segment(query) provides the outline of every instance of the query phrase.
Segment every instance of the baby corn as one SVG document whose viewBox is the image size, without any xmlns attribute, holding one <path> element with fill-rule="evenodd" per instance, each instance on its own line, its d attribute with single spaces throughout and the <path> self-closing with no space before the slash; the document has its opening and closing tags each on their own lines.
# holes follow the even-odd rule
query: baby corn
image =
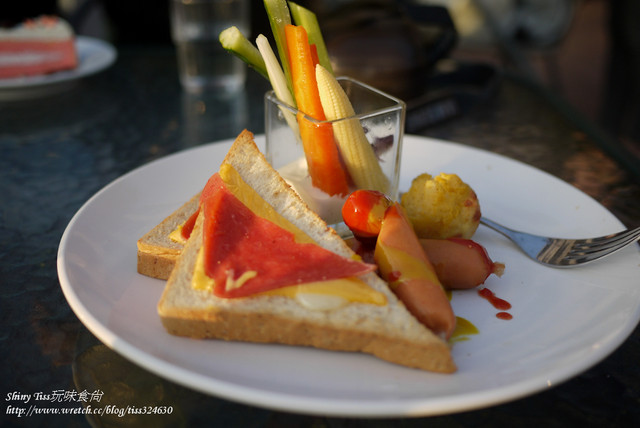
<svg viewBox="0 0 640 428">
<path fill-rule="evenodd" d="M 346 94 L 331 72 L 320 65 L 316 65 L 316 78 L 322 106 L 327 120 L 338 120 L 332 124 L 335 138 L 344 162 L 355 185 L 360 189 L 376 190 L 386 194 L 389 189 L 389 181 L 382 170 L 372 146 L 368 141 L 364 131 L 358 119 L 339 120 L 356 115 Z"/>
</svg>

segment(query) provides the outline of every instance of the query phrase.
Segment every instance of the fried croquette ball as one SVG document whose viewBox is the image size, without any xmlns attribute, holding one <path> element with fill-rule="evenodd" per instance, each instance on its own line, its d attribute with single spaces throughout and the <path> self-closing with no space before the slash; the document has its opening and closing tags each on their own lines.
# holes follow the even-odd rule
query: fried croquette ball
<svg viewBox="0 0 640 428">
<path fill-rule="evenodd" d="M 455 174 L 448 174 L 442 173 L 435 177 L 425 173 L 420 175 L 414 179 L 408 192 L 402 195 L 401 203 L 413 225 L 418 237 L 428 239 L 444 239 L 452 237 L 471 238 L 478 227 L 481 214 L 478 198 L 470 186 L 465 183 Z"/>
</svg>

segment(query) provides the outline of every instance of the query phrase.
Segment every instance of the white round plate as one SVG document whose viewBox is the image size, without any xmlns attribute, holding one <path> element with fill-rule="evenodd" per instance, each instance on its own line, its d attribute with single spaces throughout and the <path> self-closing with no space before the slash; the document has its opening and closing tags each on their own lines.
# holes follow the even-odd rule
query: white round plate
<svg viewBox="0 0 640 428">
<path fill-rule="evenodd" d="M 163 328 L 155 309 L 163 288 L 163 282 L 136 274 L 136 240 L 202 188 L 209 176 L 215 172 L 231 144 L 230 140 L 190 149 L 147 164 L 119 178 L 92 197 L 72 219 L 61 240 L 58 256 L 59 279 L 66 298 L 81 321 L 105 344 L 145 368 L 165 378 L 203 392 L 252 405 L 300 413 L 342 416 L 408 416 L 446 414 L 498 404 L 550 388 L 584 371 L 605 358 L 627 338 L 640 319 L 640 251 L 635 245 L 594 264 L 572 269 L 548 269 L 529 260 L 505 238 L 481 226 L 474 238 L 488 249 L 493 259 L 507 263 L 503 278 L 491 277 L 485 286 L 512 304 L 512 320 L 506 321 L 496 318 L 497 310 L 473 290 L 453 292 L 452 304 L 457 315 L 471 321 L 481 332 L 453 345 L 452 353 L 459 370 L 447 376 L 400 367 L 363 354 L 322 351 L 310 348 L 189 339 L 171 336 Z M 576 237 L 607 234 L 624 228 L 620 222 L 600 204 L 568 184 L 532 167 L 494 154 L 453 143 L 412 136 L 405 137 L 400 190 L 407 190 L 412 178 L 421 173 L 456 173 L 476 190 L 485 216 L 504 224 L 542 234 Z M 256 141 L 263 147 L 263 136 Z"/>
<path fill-rule="evenodd" d="M 112 45 L 102 40 L 84 36 L 77 36 L 75 42 L 78 59 L 78 65 L 75 69 L 61 71 L 44 75 L 30 76 L 0 79 L 0 100 L 7 100 L 26 99 L 58 92 L 65 90 L 71 86 L 70 84 L 82 78 L 98 72 L 108 67 L 116 60 L 117 52 Z"/>
</svg>

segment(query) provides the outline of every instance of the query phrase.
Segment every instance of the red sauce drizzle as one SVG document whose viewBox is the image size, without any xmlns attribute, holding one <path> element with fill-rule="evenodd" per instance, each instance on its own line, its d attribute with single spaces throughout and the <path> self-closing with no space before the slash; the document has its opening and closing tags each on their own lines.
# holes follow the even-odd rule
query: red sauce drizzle
<svg viewBox="0 0 640 428">
<path fill-rule="evenodd" d="M 511 320 L 513 317 L 510 313 L 506 312 L 498 312 L 496 315 L 497 318 L 504 320 Z"/>
<path fill-rule="evenodd" d="M 496 317 L 503 320 L 509 320 L 514 317 L 506 311 L 511 309 L 511 304 L 505 300 L 497 297 L 492 291 L 487 288 L 482 289 L 478 290 L 478 295 L 490 302 L 495 308 L 502 312 L 497 313 Z"/>
</svg>

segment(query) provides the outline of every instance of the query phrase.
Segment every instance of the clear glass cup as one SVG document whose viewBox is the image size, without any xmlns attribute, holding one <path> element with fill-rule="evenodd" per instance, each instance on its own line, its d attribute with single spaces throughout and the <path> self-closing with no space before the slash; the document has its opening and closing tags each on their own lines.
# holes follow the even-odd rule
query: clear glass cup
<svg viewBox="0 0 640 428">
<path fill-rule="evenodd" d="M 298 110 L 278 99 L 272 90 L 265 94 L 265 116 L 266 156 L 271 164 L 298 193 L 306 203 L 330 225 L 343 235 L 348 232 L 342 221 L 341 208 L 348 194 L 341 196 L 331 196 L 312 186 L 297 124 Z M 403 134 L 405 122 L 406 106 L 404 102 L 363 83 L 348 77 L 337 77 L 338 81 L 348 95 L 356 116 L 340 120 L 358 120 L 364 129 L 367 139 L 373 148 L 382 171 L 389 181 L 388 189 L 385 193 L 392 199 L 397 199 Z M 305 119 L 315 124 L 332 123 L 337 121 L 319 121 L 305 115 Z M 351 181 L 349 193 L 357 189 Z"/>
<path fill-rule="evenodd" d="M 245 85 L 247 67 L 241 60 L 224 50 L 219 40 L 219 34 L 228 27 L 235 26 L 244 34 L 248 34 L 250 23 L 250 2 L 246 0 L 171 0 L 171 32 L 173 41 L 176 46 L 180 81 L 185 90 L 192 93 L 200 93 L 210 91 L 233 94 L 241 90 Z"/>
</svg>

